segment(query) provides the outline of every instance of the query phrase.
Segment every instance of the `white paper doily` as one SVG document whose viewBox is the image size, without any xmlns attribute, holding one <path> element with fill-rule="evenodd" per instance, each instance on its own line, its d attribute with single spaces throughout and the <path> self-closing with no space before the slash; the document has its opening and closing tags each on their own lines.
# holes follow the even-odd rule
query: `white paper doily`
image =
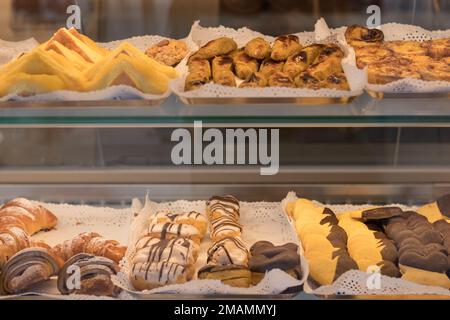
<svg viewBox="0 0 450 320">
<path fill-rule="evenodd" d="M 380 285 L 380 289 L 369 289 L 367 283 L 369 277 L 373 275 L 357 270 L 350 270 L 339 277 L 332 285 L 326 286 L 316 287 L 313 281 L 310 279 L 304 284 L 304 292 L 322 296 L 341 296 L 360 295 L 360 296 L 375 295 L 446 295 L 450 296 L 450 290 L 439 287 L 421 285 L 398 278 L 393 278 L 381 275 Z M 349 205 L 345 204 L 331 205 L 325 205 L 315 201 L 316 204 L 328 207 L 337 215 L 347 212 L 371 207 L 371 205 Z M 287 204 L 298 199 L 297 195 L 293 192 L 289 192 L 285 199 L 282 200 L 282 207 L 288 217 L 286 209 Z M 418 208 L 414 206 L 408 206 L 400 204 L 389 204 L 388 206 L 400 207 L 404 211 L 416 211 Z M 292 228 L 295 230 L 295 223 L 290 219 Z"/>
<path fill-rule="evenodd" d="M 248 98 L 255 97 L 262 98 L 283 97 L 287 98 L 298 97 L 328 97 L 332 98 L 347 97 L 352 97 L 360 95 L 363 91 L 367 76 L 365 72 L 357 68 L 354 59 L 343 59 L 343 67 L 351 89 L 350 91 L 330 89 L 323 89 L 317 90 L 294 88 L 269 87 L 263 88 L 234 88 L 210 83 L 197 90 L 186 92 L 184 91 L 185 81 L 187 74 L 186 60 L 180 64 L 179 70 L 185 75 L 180 78 L 170 81 L 170 89 L 177 95 L 184 98 L 210 98 L 233 97 Z M 270 43 L 274 42 L 275 38 L 270 36 L 265 36 L 258 32 L 245 28 L 238 29 L 238 30 L 221 26 L 214 28 L 201 27 L 198 20 L 193 25 L 188 39 L 189 42 L 198 46 L 191 54 L 210 41 L 224 36 L 229 37 L 235 40 L 239 47 L 245 46 L 248 42 L 256 37 L 263 37 Z M 295 34 L 304 46 L 320 42 L 335 42 L 334 39 L 322 39 L 322 41 L 318 41 L 314 32 L 302 32 Z M 237 82 L 239 84 L 243 81 L 238 79 Z"/>
<path fill-rule="evenodd" d="M 12 42 L 0 40 L 0 67 L 24 53 L 30 51 L 40 44 L 33 38 L 31 38 L 26 40 L 18 42 Z"/>
<path fill-rule="evenodd" d="M 131 267 L 131 258 L 133 254 L 133 245 L 138 239 L 138 235 L 142 233 L 148 226 L 152 215 L 160 211 L 170 211 L 176 213 L 183 213 L 193 211 L 205 213 L 206 207 L 206 201 L 180 201 L 165 203 L 157 203 L 147 200 L 142 210 L 133 223 L 129 248 L 121 264 L 122 268 L 118 276 L 113 278 L 116 285 L 132 294 L 143 296 L 155 294 L 202 295 L 215 295 L 219 294 L 232 295 L 274 295 L 279 294 L 289 288 L 300 286 L 306 281 L 308 274 L 308 265 L 305 259 L 301 256 L 302 272 L 303 277 L 300 281 L 280 270 L 273 270 L 267 273 L 262 282 L 255 287 L 247 288 L 234 288 L 224 284 L 217 280 L 193 280 L 181 285 L 172 285 L 140 292 L 135 290 L 129 280 Z M 241 206 L 241 217 L 240 221 L 243 225 L 242 239 L 248 247 L 258 241 L 263 240 L 272 241 L 276 246 L 289 242 L 299 244 L 297 237 L 282 210 L 279 203 L 269 203 L 265 202 L 253 203 L 240 202 Z M 207 252 L 211 242 L 208 236 L 201 243 L 199 256 L 196 266 L 196 271 L 206 264 Z"/>
<path fill-rule="evenodd" d="M 371 84 L 367 82 L 366 89 L 377 92 L 388 93 L 443 93 L 450 92 L 450 82 L 446 81 L 426 81 L 419 79 L 413 79 L 412 78 L 399 80 L 383 85 Z M 417 26 L 397 23 L 387 23 L 378 28 L 384 32 L 385 41 L 398 41 L 409 40 L 422 42 L 435 39 L 450 38 L 450 29 L 444 30 L 430 31 Z M 319 25 L 316 26 L 316 32 L 324 35 L 329 34 L 337 35 L 340 43 L 345 46 L 350 53 L 350 56 L 354 56 L 356 65 L 356 58 L 354 50 L 347 42 L 345 38 L 345 32 L 348 27 L 343 27 L 326 31 L 327 26 L 325 20 L 322 18 Z M 324 30 L 318 31 L 317 28 L 318 26 Z"/>
</svg>

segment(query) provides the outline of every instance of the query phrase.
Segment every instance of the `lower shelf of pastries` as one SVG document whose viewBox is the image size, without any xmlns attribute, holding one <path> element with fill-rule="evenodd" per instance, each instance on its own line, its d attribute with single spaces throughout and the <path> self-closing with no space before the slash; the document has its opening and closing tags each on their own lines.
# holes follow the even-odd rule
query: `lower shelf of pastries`
<svg viewBox="0 0 450 320">
<path fill-rule="evenodd" d="M 147 299 L 178 297 L 233 297 L 292 298 L 306 293 L 322 297 L 408 298 L 450 297 L 450 195 L 444 196 L 431 203 L 414 207 L 396 204 L 387 206 L 351 205 L 325 205 L 290 193 L 280 202 L 243 202 L 232 196 L 213 196 L 207 201 L 179 201 L 158 203 L 147 199 L 144 204 L 135 199 L 131 207 L 113 208 L 36 202 L 20 198 L 6 202 L 0 209 L 0 299 L 13 298 L 33 293 L 45 298 L 72 299 L 86 298 Z"/>
</svg>

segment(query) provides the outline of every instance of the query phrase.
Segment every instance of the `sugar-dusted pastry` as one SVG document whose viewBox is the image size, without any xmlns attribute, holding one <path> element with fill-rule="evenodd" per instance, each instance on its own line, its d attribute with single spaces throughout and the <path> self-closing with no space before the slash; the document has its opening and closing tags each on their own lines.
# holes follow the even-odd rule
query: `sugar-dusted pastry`
<svg viewBox="0 0 450 320">
<path fill-rule="evenodd" d="M 187 46 L 185 42 L 180 40 L 166 39 L 161 41 L 155 45 L 147 49 L 146 54 L 150 57 L 163 64 L 170 66 L 175 66 L 183 60 L 186 56 L 188 52 Z"/>
<path fill-rule="evenodd" d="M 335 215 L 330 209 L 319 206 L 306 199 L 299 199 L 287 206 L 288 213 L 295 222 L 296 231 L 302 243 L 306 258 L 310 266 L 310 275 L 312 279 L 320 285 L 327 285 L 331 284 L 343 274 L 349 270 L 358 269 L 358 265 L 350 256 L 347 250 L 347 233 L 338 225 L 338 221 Z"/>
<path fill-rule="evenodd" d="M 197 243 L 200 243 L 203 237 L 201 232 L 197 228 L 193 226 L 188 224 L 174 223 L 166 222 L 168 223 L 161 223 L 151 224 L 146 230 L 142 236 L 146 236 L 157 237 L 163 239 L 171 239 L 181 237 L 190 239 Z"/>
<path fill-rule="evenodd" d="M 201 233 L 203 237 L 206 234 L 208 222 L 206 217 L 202 214 L 198 212 L 192 211 L 192 212 L 180 214 L 176 214 L 168 212 L 159 212 L 154 216 L 153 223 L 160 223 L 169 222 L 181 224 L 186 224 L 191 225 L 197 228 Z"/>
<path fill-rule="evenodd" d="M 251 256 L 249 263 L 249 267 L 252 272 L 252 281 L 253 285 L 257 285 L 264 277 L 267 272 L 274 269 L 279 269 L 286 272 L 296 279 L 300 279 L 302 275 L 300 257 L 298 250 L 298 246 L 292 243 L 288 243 L 284 245 L 278 246 L 273 245 L 271 242 L 265 241 L 261 241 L 256 243 L 250 248 Z"/>
<path fill-rule="evenodd" d="M 224 284 L 234 287 L 247 288 L 251 286 L 252 278 L 251 272 L 244 266 L 230 265 L 220 266 L 208 265 L 199 270 L 198 275 L 198 279 L 220 280 Z"/>
<path fill-rule="evenodd" d="M 240 205 L 238 200 L 234 196 L 229 195 L 225 196 L 215 196 L 210 199 L 207 203 L 207 213 L 211 220 L 225 216 L 230 218 L 236 221 L 238 221 L 240 217 Z"/>
<path fill-rule="evenodd" d="M 246 246 L 239 237 L 226 237 L 221 240 L 216 242 L 209 248 L 208 252 L 208 256 L 207 263 L 211 265 L 236 265 L 247 266 L 250 254 Z"/>
<path fill-rule="evenodd" d="M 259 70 L 259 64 L 257 60 L 248 56 L 245 52 L 243 48 L 234 52 L 230 56 L 232 57 L 234 66 L 234 71 L 237 77 L 243 80 L 247 80 Z"/>
<path fill-rule="evenodd" d="M 202 47 L 189 58 L 191 59 L 195 58 L 204 59 L 211 59 L 217 56 L 226 55 L 237 49 L 238 47 L 236 43 L 233 39 L 226 37 L 222 37 L 211 41 Z"/>
<path fill-rule="evenodd" d="M 67 261 L 61 269 L 58 274 L 57 286 L 60 293 L 64 295 L 76 294 L 98 296 L 106 296 L 115 297 L 120 293 L 120 289 L 113 284 L 111 277 L 119 272 L 119 266 L 113 261 L 104 257 L 100 257 L 89 254 L 82 253 L 74 256 Z M 79 286 L 74 286 L 73 279 L 74 269 L 79 270 Z"/>
<path fill-rule="evenodd" d="M 245 81 L 241 83 L 240 88 L 260 88 L 265 87 L 268 85 L 268 81 L 266 77 L 260 72 L 256 72 L 258 73 L 254 73 L 250 78 Z"/>
<path fill-rule="evenodd" d="M 142 263 L 134 264 L 131 273 L 130 279 L 135 289 L 142 291 L 145 290 L 150 290 L 159 287 L 172 284 L 181 284 L 187 282 L 192 278 L 192 274 L 187 273 L 190 271 L 185 266 L 174 263 L 166 262 L 160 262 L 156 263 Z"/>
<path fill-rule="evenodd" d="M 57 219 L 55 215 L 45 208 L 39 205 L 35 204 L 28 200 L 23 198 L 18 198 L 8 202 L 0 208 L 0 219 L 7 219 L 14 220 L 17 225 L 26 231 L 30 236 L 40 231 L 49 230 L 55 227 L 57 223 Z M 4 227 L 7 225 L 2 223 L 1 226 Z"/>
<path fill-rule="evenodd" d="M 276 61 L 283 61 L 287 60 L 289 56 L 299 53 L 301 51 L 302 47 L 297 36 L 293 35 L 286 35 L 278 37 L 275 41 L 272 49 L 271 58 Z"/>
<path fill-rule="evenodd" d="M 339 216 L 339 224 L 346 232 L 348 236 L 347 244 L 348 252 L 358 265 L 359 269 L 366 273 L 370 267 L 375 266 L 380 267 L 380 272 L 384 275 L 395 277 L 399 277 L 400 273 L 397 266 L 398 256 L 397 248 L 390 239 L 388 239 L 382 230 L 378 230 L 354 218 L 361 215 L 360 210 L 344 213 Z M 389 207 L 387 210 L 391 210 Z"/>
<path fill-rule="evenodd" d="M 96 256 L 102 256 L 110 259 L 119 264 L 125 254 L 127 248 L 125 246 L 121 246 L 119 242 L 103 238 L 102 236 L 94 232 L 86 232 L 78 235 L 69 240 L 67 240 L 60 244 L 55 246 L 52 250 L 52 252 L 64 261 L 68 261 L 72 256 L 82 253 L 92 254 Z"/>
<path fill-rule="evenodd" d="M 386 233 L 395 243 L 399 251 L 399 265 L 403 279 L 424 285 L 439 286 L 449 289 L 450 285 L 449 271 L 450 269 L 450 256 L 446 246 L 446 240 L 450 234 L 450 225 L 444 220 L 437 221 L 434 225 L 428 221 L 427 218 L 415 212 L 404 212 L 403 215 L 391 218 L 385 221 L 385 227 Z"/>
<path fill-rule="evenodd" d="M 52 276 L 57 275 L 64 262 L 52 253 L 49 249 L 43 248 L 29 248 L 21 251 L 16 254 L 7 262 L 2 270 L 2 278 L 1 291 L 5 294 L 16 294 L 24 292 L 34 285 L 49 280 Z"/>
<path fill-rule="evenodd" d="M 215 84 L 217 84 L 232 87 L 236 87 L 236 83 L 235 76 L 232 70 L 233 66 L 233 60 L 231 57 L 222 55 L 224 56 L 218 56 L 213 59 L 212 64 L 212 70 L 213 80 Z"/>
<path fill-rule="evenodd" d="M 424 216 L 432 223 L 443 219 L 450 223 L 450 194 L 441 197 L 434 202 L 429 204 L 425 205 L 418 209 L 418 213 Z"/>
<path fill-rule="evenodd" d="M 211 220 L 210 232 L 210 236 L 213 241 L 219 241 L 227 237 L 240 237 L 242 232 L 242 225 L 237 221 L 227 216 L 224 216 Z"/>
<path fill-rule="evenodd" d="M 259 70 L 262 75 L 267 78 L 276 72 L 281 72 L 283 71 L 284 63 L 283 61 L 276 61 L 269 58 L 263 61 L 260 66 L 260 70 Z"/>
<path fill-rule="evenodd" d="M 188 65 L 188 75 L 185 82 L 185 90 L 190 91 L 198 89 L 210 81 L 212 75 L 211 66 L 209 61 L 205 59 L 199 59 L 195 58 L 189 60 Z"/>
<path fill-rule="evenodd" d="M 135 246 L 135 251 L 131 259 L 133 264 L 142 263 L 170 262 L 186 266 L 193 266 L 197 260 L 199 247 L 195 242 L 187 238 L 181 238 L 181 237 L 170 239 L 163 239 L 147 236 L 140 239 Z"/>
<path fill-rule="evenodd" d="M 249 56 L 255 59 L 259 60 L 263 60 L 268 58 L 271 56 L 271 52 L 272 50 L 270 45 L 265 39 L 261 37 L 257 37 L 246 44 L 245 49 L 245 53 Z"/>
<path fill-rule="evenodd" d="M 268 83 L 270 87 L 280 87 L 295 88 L 296 86 L 294 82 L 289 76 L 288 74 L 281 72 L 274 72 L 268 79 Z"/>
<path fill-rule="evenodd" d="M 289 57 L 284 65 L 283 70 L 286 73 L 293 79 L 301 73 L 307 70 L 310 65 L 314 63 L 317 58 L 324 47 L 324 45 L 318 44 L 314 44 L 303 48 L 300 53 L 292 55 Z"/>
<path fill-rule="evenodd" d="M 348 27 L 345 33 L 345 36 L 348 43 L 353 46 L 363 46 L 381 43 L 384 41 L 384 35 L 382 31 L 377 29 L 371 29 L 361 26 L 357 25 L 353 25 Z"/>
</svg>

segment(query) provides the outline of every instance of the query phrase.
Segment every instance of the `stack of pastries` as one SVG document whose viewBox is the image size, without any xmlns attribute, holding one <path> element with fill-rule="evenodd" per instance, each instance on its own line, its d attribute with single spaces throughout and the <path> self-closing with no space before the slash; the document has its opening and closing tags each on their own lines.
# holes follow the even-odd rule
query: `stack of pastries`
<svg viewBox="0 0 450 320">
<path fill-rule="evenodd" d="M 28 96 L 62 90 L 67 90 L 79 92 L 88 92 L 100 90 L 117 85 L 127 85 L 135 88 L 144 93 L 159 94 L 167 92 L 169 81 L 177 77 L 177 72 L 171 67 L 162 64 L 149 57 L 135 47 L 125 41 L 119 47 L 112 51 L 100 47 L 94 41 L 72 29 L 68 30 L 63 28 L 57 31 L 50 40 L 7 64 L 0 69 L 0 97 L 12 94 Z"/>
<path fill-rule="evenodd" d="M 346 30 L 345 36 L 348 43 L 355 49 L 358 68 L 368 68 L 368 73 L 369 83 L 374 84 L 386 84 L 398 80 L 407 78 L 420 79 L 427 81 L 450 81 L 450 38 L 445 38 L 441 39 L 422 41 L 385 41 L 383 31 L 376 29 L 370 29 L 357 25 L 353 25 Z"/>
<path fill-rule="evenodd" d="M 296 35 L 288 35 L 277 37 L 272 45 L 263 38 L 256 38 L 247 43 L 245 47 L 239 48 L 233 39 L 226 37 L 219 38 L 209 42 L 188 58 L 188 73 L 185 84 L 185 91 L 196 90 L 212 80 L 216 84 L 233 87 L 247 88 L 264 87 L 278 87 L 319 89 L 324 88 L 344 90 L 350 89 L 342 67 L 342 60 L 345 54 L 338 46 L 331 44 L 315 44 L 303 47 Z"/>
<path fill-rule="evenodd" d="M 420 208 L 416 212 L 410 211 L 406 212 L 397 207 L 374 207 L 342 213 L 336 216 L 328 209 L 304 199 L 300 199 L 289 204 L 286 209 L 295 221 L 298 234 L 302 242 L 306 257 L 310 265 L 310 277 L 321 285 L 330 284 L 346 271 L 354 269 L 370 273 L 378 270 L 383 275 L 400 278 L 420 284 L 450 288 L 450 194 Z"/>
<path fill-rule="evenodd" d="M 184 283 L 192 279 L 195 273 L 195 266 L 199 253 L 199 246 L 207 231 L 207 221 L 205 216 L 197 212 L 192 212 L 184 214 L 175 214 L 168 212 L 159 212 L 153 217 L 145 231 L 141 234 L 139 239 L 134 246 L 134 250 L 131 259 L 132 268 L 130 278 L 134 288 L 141 291 L 148 290 L 167 285 Z"/>
<path fill-rule="evenodd" d="M 210 236 L 212 244 L 208 251 L 207 265 L 198 271 L 198 279 L 211 279 L 220 280 L 224 283 L 236 287 L 251 287 L 251 274 L 248 265 L 250 254 L 247 248 L 241 238 L 242 230 L 242 226 L 239 222 L 240 214 L 240 206 L 239 201 L 234 197 L 229 195 L 227 196 L 213 196 L 207 203 L 207 213 L 210 225 Z"/>
</svg>

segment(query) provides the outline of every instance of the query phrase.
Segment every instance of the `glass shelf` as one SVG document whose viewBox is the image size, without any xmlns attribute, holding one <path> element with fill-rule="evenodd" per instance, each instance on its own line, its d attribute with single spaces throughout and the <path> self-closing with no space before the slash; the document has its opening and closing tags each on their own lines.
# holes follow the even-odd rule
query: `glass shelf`
<svg viewBox="0 0 450 320">
<path fill-rule="evenodd" d="M 177 97 L 172 96 L 159 106 L 148 106 L 146 101 L 133 101 L 131 106 L 123 107 L 130 102 L 115 101 L 111 103 L 98 102 L 96 107 L 82 107 L 78 106 L 64 107 L 64 103 L 51 107 L 36 104 L 31 108 L 0 108 L 0 127 L 173 127 L 192 126 L 194 121 L 203 121 L 204 126 L 281 127 L 395 127 L 407 126 L 414 127 L 450 127 L 450 99 L 446 97 L 398 98 L 374 99 L 366 93 L 351 103 L 347 104 L 315 105 L 276 105 L 272 104 L 262 105 L 202 105 L 188 106 L 181 103 Z"/>
</svg>

